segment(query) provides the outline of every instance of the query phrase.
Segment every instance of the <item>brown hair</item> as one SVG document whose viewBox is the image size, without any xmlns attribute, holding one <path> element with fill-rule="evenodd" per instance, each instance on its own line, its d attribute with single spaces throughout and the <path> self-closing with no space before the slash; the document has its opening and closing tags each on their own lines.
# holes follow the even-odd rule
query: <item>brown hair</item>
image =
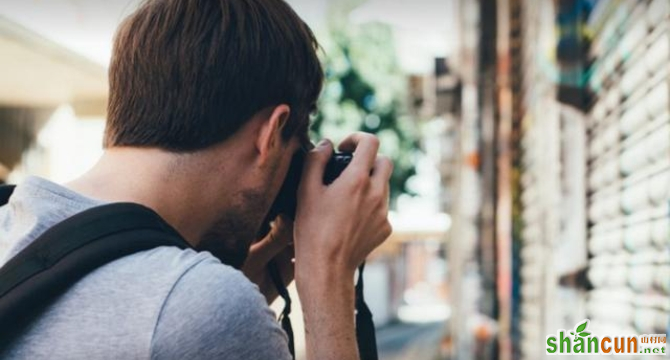
<svg viewBox="0 0 671 360">
<path fill-rule="evenodd" d="M 157 147 L 173 151 L 190 151 L 202 149 L 223 141 L 238 130 L 250 117 L 263 108 L 284 103 L 291 107 L 291 115 L 282 134 L 286 139 L 299 132 L 307 133 L 309 114 L 313 110 L 322 85 L 323 72 L 316 53 L 318 46 L 312 31 L 283 0 L 149 0 L 122 22 L 117 32 L 109 72 L 110 86 L 105 146 L 136 146 Z"/>
</svg>

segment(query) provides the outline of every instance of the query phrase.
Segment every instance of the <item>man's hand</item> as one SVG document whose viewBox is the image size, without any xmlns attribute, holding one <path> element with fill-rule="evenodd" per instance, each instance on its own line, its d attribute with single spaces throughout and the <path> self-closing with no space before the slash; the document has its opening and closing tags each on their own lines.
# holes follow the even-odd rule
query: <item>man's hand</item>
<svg viewBox="0 0 671 360">
<path fill-rule="evenodd" d="M 322 180 L 325 167 L 333 151 L 330 142 L 322 142 L 308 154 L 300 187 L 295 229 L 296 251 L 297 281 L 305 282 L 312 278 L 315 271 L 334 271 L 343 272 L 353 275 L 357 268 L 372 250 L 382 243 L 391 234 L 391 227 L 388 220 L 389 181 L 393 168 L 391 161 L 387 157 L 377 157 L 379 141 L 375 136 L 364 133 L 356 133 L 343 140 L 338 149 L 342 151 L 353 151 L 353 158 L 350 164 L 331 185 L 323 185 Z"/>
<path fill-rule="evenodd" d="M 253 282 L 258 286 L 261 292 L 266 298 L 269 305 L 277 298 L 278 294 L 276 289 L 268 273 L 267 264 L 271 259 L 275 259 L 285 285 L 287 285 L 293 280 L 294 274 L 294 270 L 293 259 L 294 255 L 293 242 L 293 222 L 280 214 L 272 223 L 271 230 L 267 236 L 253 244 L 250 249 L 250 252 L 242 268 L 243 273 Z"/>
<path fill-rule="evenodd" d="M 389 159 L 377 156 L 379 141 L 375 136 L 363 133 L 356 133 L 343 140 L 338 150 L 353 152 L 353 158 L 350 164 L 332 184 L 324 185 L 322 181 L 325 167 L 333 151 L 331 142 L 322 142 L 308 154 L 300 186 L 294 235 L 295 239 L 296 279 L 305 321 L 308 359 L 357 359 L 358 355 L 355 337 L 353 277 L 357 268 L 374 248 L 381 244 L 392 232 L 388 219 L 389 181 L 393 168 Z"/>
</svg>

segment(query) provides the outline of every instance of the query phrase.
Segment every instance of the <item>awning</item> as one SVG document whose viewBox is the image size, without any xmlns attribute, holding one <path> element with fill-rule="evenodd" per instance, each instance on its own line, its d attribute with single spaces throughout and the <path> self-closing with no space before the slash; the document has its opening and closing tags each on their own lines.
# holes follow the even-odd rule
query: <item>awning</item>
<svg viewBox="0 0 671 360">
<path fill-rule="evenodd" d="M 107 71 L 105 67 L 69 50 L 58 44 L 43 37 L 15 22 L 0 15 L 0 107 L 25 108 L 49 108 L 65 103 L 71 103 L 76 111 L 82 115 L 104 115 L 107 93 Z"/>
</svg>

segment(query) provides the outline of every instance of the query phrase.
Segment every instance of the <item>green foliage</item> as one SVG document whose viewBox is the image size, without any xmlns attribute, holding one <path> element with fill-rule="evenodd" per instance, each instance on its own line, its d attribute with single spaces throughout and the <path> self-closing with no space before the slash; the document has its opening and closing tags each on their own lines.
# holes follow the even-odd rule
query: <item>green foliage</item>
<svg viewBox="0 0 671 360">
<path fill-rule="evenodd" d="M 323 50 L 323 63 L 326 77 L 324 87 L 311 128 L 313 138 L 329 137 L 337 142 L 353 131 L 362 131 L 376 134 L 380 140 L 380 152 L 393 160 L 394 167 L 390 186 L 392 201 L 402 193 L 409 193 L 406 188 L 406 182 L 415 172 L 415 162 L 419 146 L 419 135 L 413 120 L 407 113 L 406 100 L 406 79 L 397 66 L 392 34 L 388 26 L 380 24 L 351 25 L 341 18 L 333 20 L 325 34 L 317 34 Z"/>
</svg>

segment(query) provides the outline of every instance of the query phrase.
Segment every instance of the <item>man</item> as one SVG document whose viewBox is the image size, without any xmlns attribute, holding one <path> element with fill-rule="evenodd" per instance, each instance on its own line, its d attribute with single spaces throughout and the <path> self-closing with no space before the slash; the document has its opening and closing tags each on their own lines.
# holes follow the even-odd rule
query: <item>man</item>
<svg viewBox="0 0 671 360">
<path fill-rule="evenodd" d="M 53 225 L 81 211 L 108 202 L 131 202 L 141 204 L 155 211 L 201 252 L 163 247 L 130 255 L 94 270 L 52 303 L 0 357 L 13 359 L 289 359 L 286 336 L 278 326 L 267 304 L 275 297 L 263 276 L 266 262 L 275 256 L 295 278 L 304 314 L 308 359 L 356 359 L 353 276 L 357 267 L 391 232 L 387 216 L 388 181 L 393 167 L 388 159 L 377 156 L 378 139 L 363 133 L 352 134 L 338 146 L 343 151 L 354 151 L 353 161 L 332 185 L 322 185 L 322 173 L 334 148 L 325 140 L 308 153 L 300 187 L 295 224 L 282 217 L 275 222 L 271 236 L 253 244 L 256 234 L 287 173 L 292 155 L 307 145 L 308 116 L 314 107 L 324 76 L 316 55 L 317 46 L 312 32 L 282 0 L 150 0 L 119 25 L 109 72 L 110 89 L 104 155 L 87 174 L 63 186 L 32 177 L 17 187 L 7 206 L 0 208 L 0 238 L 11 243 L 10 259 Z M 243 267 L 248 276 L 221 262 Z M 295 267 L 286 254 L 295 251 Z"/>
</svg>

